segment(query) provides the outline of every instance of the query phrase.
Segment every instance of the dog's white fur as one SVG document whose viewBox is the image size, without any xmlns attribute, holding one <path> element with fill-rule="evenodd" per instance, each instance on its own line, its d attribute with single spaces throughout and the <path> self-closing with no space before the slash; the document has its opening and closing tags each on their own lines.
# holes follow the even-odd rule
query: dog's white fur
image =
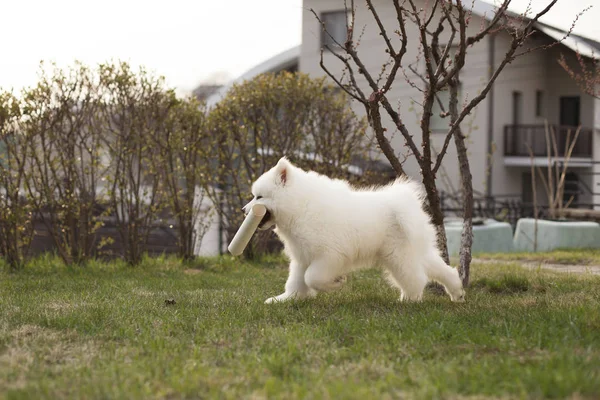
<svg viewBox="0 0 600 400">
<path fill-rule="evenodd" d="M 355 190 L 345 181 L 332 179 L 314 172 L 306 172 L 282 158 L 277 165 L 258 178 L 251 188 L 254 198 L 244 209 L 257 203 L 264 204 L 270 213 L 268 220 L 264 219 L 260 229 L 266 229 L 274 225 L 276 233 L 285 245 L 285 251 L 291 261 L 284 293 L 266 300 L 266 303 L 312 297 L 319 291 L 328 291 L 339 288 L 344 282 L 347 274 L 358 269 L 381 266 L 388 272 L 390 282 L 401 290 L 401 300 L 420 301 L 428 280 L 433 280 L 442 284 L 453 301 L 462 301 L 465 294 L 457 270 L 447 265 L 440 256 L 436 243 L 435 230 L 423 208 L 423 195 L 418 184 L 407 179 L 399 179 L 390 185 L 372 190 Z"/>
</svg>

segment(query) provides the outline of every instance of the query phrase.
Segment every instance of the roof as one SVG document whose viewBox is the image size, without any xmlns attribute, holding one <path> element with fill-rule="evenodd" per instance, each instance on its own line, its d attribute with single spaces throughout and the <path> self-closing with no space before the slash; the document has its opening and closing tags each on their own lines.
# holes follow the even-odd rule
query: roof
<svg viewBox="0 0 600 400">
<path fill-rule="evenodd" d="M 600 43 L 590 39 L 584 38 L 575 34 L 571 34 L 565 38 L 566 32 L 541 23 L 536 23 L 535 27 L 537 29 L 553 39 L 557 41 L 561 41 L 561 44 L 585 57 L 595 59 L 600 59 Z"/>
<path fill-rule="evenodd" d="M 561 41 L 561 44 L 587 58 L 600 59 L 600 42 L 571 33 L 565 38 L 567 32 L 563 30 L 538 21 L 534 25 L 535 28 L 556 41 Z M 472 12 L 477 15 L 489 20 L 495 14 L 496 6 L 481 0 L 473 0 L 472 7 Z M 519 14 L 511 14 L 516 16 Z"/>
<path fill-rule="evenodd" d="M 192 91 L 192 94 L 199 100 L 205 100 L 207 99 L 216 92 L 222 87 L 222 85 L 214 84 L 202 84 L 198 86 Z"/>
<path fill-rule="evenodd" d="M 299 61 L 300 53 L 300 45 L 298 45 L 289 49 L 270 58 L 249 70 L 237 78 L 229 82 L 207 98 L 207 106 L 210 107 L 216 104 L 234 84 L 243 82 L 243 81 L 251 79 L 263 73 L 273 72 L 277 72 L 297 66 Z"/>
</svg>

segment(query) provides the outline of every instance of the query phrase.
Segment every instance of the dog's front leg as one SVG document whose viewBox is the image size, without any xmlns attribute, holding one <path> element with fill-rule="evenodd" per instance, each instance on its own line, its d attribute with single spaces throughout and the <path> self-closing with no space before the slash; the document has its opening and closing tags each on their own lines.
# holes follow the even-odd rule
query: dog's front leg
<svg viewBox="0 0 600 400">
<path fill-rule="evenodd" d="M 285 292 L 277 296 L 267 299 L 264 303 L 270 304 L 276 302 L 280 302 L 292 299 L 302 299 L 315 296 L 317 293 L 306 285 L 304 277 L 306 271 L 306 267 L 295 261 L 291 261 L 289 268 L 289 275 L 285 287 Z"/>
</svg>

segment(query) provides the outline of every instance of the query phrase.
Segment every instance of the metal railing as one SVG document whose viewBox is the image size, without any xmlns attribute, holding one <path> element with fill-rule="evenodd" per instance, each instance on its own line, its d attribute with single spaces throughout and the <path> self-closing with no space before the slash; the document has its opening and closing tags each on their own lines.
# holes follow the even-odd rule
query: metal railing
<svg viewBox="0 0 600 400">
<path fill-rule="evenodd" d="M 521 218 L 533 218 L 536 207 L 532 202 L 524 202 L 520 195 L 514 195 L 484 196 L 476 193 L 474 197 L 473 218 L 486 219 L 490 218 L 496 220 L 510 223 L 514 231 L 517 221 Z M 569 208 L 574 209 L 592 209 L 600 205 L 593 203 L 594 196 L 600 195 L 600 187 L 592 188 L 586 186 L 582 181 L 578 181 L 576 186 L 566 187 L 564 191 L 564 197 L 568 199 L 573 195 L 576 200 L 569 204 Z M 461 197 L 445 192 L 440 192 L 440 199 L 443 213 L 445 217 L 461 217 L 463 212 L 463 203 Z M 539 219 L 550 218 L 549 206 L 544 204 L 537 204 L 537 214 Z M 579 200 L 584 196 L 592 200 L 592 202 L 584 201 Z M 600 162 L 595 162 L 595 164 L 600 164 Z M 590 174 L 599 174 L 593 172 Z"/>
<path fill-rule="evenodd" d="M 506 125 L 504 128 L 504 155 L 509 156 L 530 157 L 529 147 L 535 157 L 548 157 L 546 129 L 546 125 Z M 588 128 L 581 128 L 571 156 L 576 157 L 591 158 L 593 154 L 592 140 L 593 138 L 593 130 Z M 559 126 L 553 125 L 552 128 L 556 136 L 556 142 L 558 153 L 557 157 L 564 157 L 567 150 L 566 145 L 568 137 L 572 143 L 577 127 L 570 126 Z M 554 150 L 551 142 L 550 145 L 550 155 L 555 156 Z"/>
</svg>

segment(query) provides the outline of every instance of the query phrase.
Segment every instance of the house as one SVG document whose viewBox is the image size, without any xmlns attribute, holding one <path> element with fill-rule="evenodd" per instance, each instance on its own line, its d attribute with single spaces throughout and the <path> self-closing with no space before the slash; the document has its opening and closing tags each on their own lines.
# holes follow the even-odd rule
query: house
<svg viewBox="0 0 600 400">
<path fill-rule="evenodd" d="M 199 84 L 194 90 L 193 88 L 192 94 L 196 99 L 200 101 L 204 101 L 215 93 L 221 89 L 222 85 L 216 84 Z"/>
<path fill-rule="evenodd" d="M 492 90 L 464 121 L 461 127 L 468 136 L 468 148 L 475 192 L 480 195 L 498 198 L 515 198 L 527 203 L 532 201 L 531 159 L 527 143 L 534 152 L 534 163 L 543 168 L 549 164 L 545 140 L 545 122 L 556 128 L 559 144 L 559 156 L 564 155 L 564 143 L 568 130 L 573 134 L 577 126 L 582 125 L 579 137 L 573 152 L 567 176 L 566 191 L 577 192 L 575 205 L 600 207 L 600 101 L 584 93 L 557 62 L 561 54 L 574 63 L 576 50 L 585 57 L 593 58 L 600 53 L 600 42 L 571 34 L 566 40 L 548 50 L 531 52 L 517 59 L 506 67 L 493 86 Z M 322 30 L 311 9 L 317 13 L 338 42 L 345 42 L 347 16 L 343 0 L 304 0 L 302 22 L 302 44 L 270 59 L 240 77 L 236 81 L 248 79 L 260 73 L 295 69 L 315 77 L 326 75 L 320 66 L 321 48 L 331 40 Z M 461 95 L 471 99 L 482 89 L 492 68 L 500 63 L 510 44 L 510 38 L 506 32 L 489 36 L 468 49 L 465 66 L 461 72 Z M 379 34 L 379 30 L 363 1 L 356 1 L 356 27 L 361 33 L 359 52 L 367 67 L 376 75 L 385 59 L 384 44 Z M 419 136 L 419 109 L 420 93 L 405 82 L 401 73 L 388 96 L 392 104 L 398 104 L 408 129 Z M 439 190 L 455 194 L 460 188 L 456 153 L 452 144 L 438 174 Z M 550 44 L 565 37 L 564 31 L 537 22 L 535 32 L 530 39 L 530 46 Z M 478 0 L 473 3 L 473 15 L 469 26 L 470 34 L 479 30 L 487 16 L 493 15 L 493 6 Z M 374 2 L 383 24 L 392 31 L 397 27 L 396 15 L 392 1 L 376 0 Z M 448 120 L 442 119 L 437 111 L 432 118 L 432 140 L 434 148 L 441 149 Z M 342 67 L 334 55 L 326 51 L 324 55 L 325 64 L 334 74 L 341 75 Z M 419 168 L 414 160 L 409 159 L 404 166 L 409 175 L 419 178 Z M 416 39 L 410 46 L 404 59 L 407 63 L 417 59 Z M 401 154 L 404 150 L 404 141 L 399 133 L 392 138 L 392 146 Z M 547 201 L 542 183 L 537 178 L 538 201 L 542 204 Z M 209 104 L 216 102 L 228 90 L 226 86 L 208 99 Z M 364 116 L 364 107 L 353 101 L 354 112 Z M 408 31 L 409 38 L 419 37 L 413 24 Z M 389 124 L 389 132 L 395 129 Z"/>
<path fill-rule="evenodd" d="M 208 107 L 215 105 L 227 92 L 234 84 L 243 82 L 264 73 L 276 73 L 284 71 L 290 72 L 294 72 L 298 71 L 298 67 L 300 54 L 300 46 L 296 46 L 276 55 L 249 70 L 237 78 L 220 87 L 216 91 L 206 98 L 206 102 Z"/>
<path fill-rule="evenodd" d="M 468 137 L 468 148 L 475 192 L 496 197 L 518 197 L 525 202 L 532 202 L 531 158 L 526 143 L 531 146 L 535 155 L 534 163 L 541 166 L 548 164 L 544 125 L 546 121 L 556 127 L 560 157 L 564 154 L 563 144 L 568 130 L 574 131 L 576 126 L 582 125 L 581 131 L 573 152 L 567 180 L 567 189 L 574 187 L 580 189 L 576 201 L 579 205 L 592 205 L 600 209 L 600 100 L 584 94 L 557 61 L 562 53 L 570 62 L 575 62 L 575 51 L 590 59 L 600 53 L 600 42 L 572 35 L 560 44 L 545 51 L 535 51 L 518 58 L 506 67 L 495 83 L 492 91 L 460 126 Z M 346 39 L 346 13 L 343 0 L 304 0 L 302 22 L 302 42 L 299 60 L 299 71 L 320 77 L 325 74 L 320 65 L 321 47 L 332 39 L 322 33 L 321 25 L 310 10 L 313 9 L 340 44 Z M 465 68 L 460 73 L 462 97 L 472 98 L 482 89 L 494 67 L 500 63 L 510 44 L 510 36 L 504 31 L 485 38 L 468 49 Z M 355 32 L 361 32 L 359 53 L 367 68 L 376 76 L 385 60 L 385 46 L 373 17 L 363 1 L 357 1 Z M 400 74 L 388 95 L 391 104 L 398 104 L 408 130 L 420 136 L 418 103 L 422 94 L 405 82 L 404 76 Z M 438 175 L 440 190 L 455 192 L 460 188 L 459 173 L 454 149 L 444 158 L 442 175 Z M 539 23 L 529 41 L 530 46 L 550 44 L 563 38 L 565 33 L 553 27 Z M 472 3 L 473 16 L 468 28 L 468 34 L 473 34 L 481 29 L 487 16 L 494 16 L 493 6 L 478 0 Z M 384 26 L 391 32 L 398 28 L 393 2 L 384 0 L 375 0 L 374 4 Z M 434 148 L 441 148 L 449 120 L 434 112 L 431 125 Z M 324 51 L 324 64 L 339 77 L 342 65 L 330 52 Z M 406 64 L 415 61 L 418 55 L 417 40 L 413 39 L 405 56 Z M 408 175 L 419 177 L 419 167 L 413 159 L 404 164 Z M 404 140 L 398 133 L 392 140 L 393 147 L 399 152 L 403 152 Z M 409 38 L 418 38 L 417 26 L 411 23 L 406 31 Z M 544 198 L 544 188 L 538 178 L 537 190 L 538 198 Z M 354 103 L 355 111 L 364 115 L 362 104 Z M 368 91 L 365 82 L 358 82 Z M 436 127 L 442 128 L 436 135 Z"/>
</svg>

